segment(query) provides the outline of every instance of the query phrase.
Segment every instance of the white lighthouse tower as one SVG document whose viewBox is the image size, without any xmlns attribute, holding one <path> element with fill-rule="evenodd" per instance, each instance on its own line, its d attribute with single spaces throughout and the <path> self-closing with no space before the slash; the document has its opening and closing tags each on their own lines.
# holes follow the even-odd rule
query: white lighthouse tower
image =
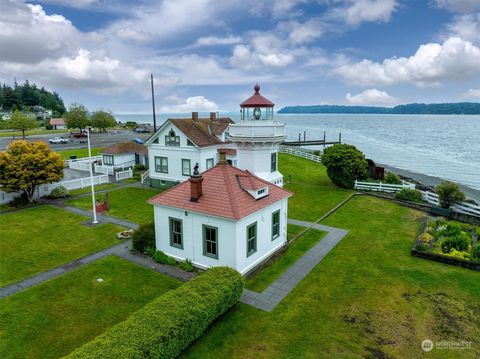
<svg viewBox="0 0 480 359">
<path fill-rule="evenodd" d="M 243 169 L 248 170 L 261 178 L 279 186 L 283 186 L 283 176 L 278 170 L 278 158 L 279 144 L 286 140 L 285 129 L 285 124 L 274 121 L 273 116 L 273 110 L 274 104 L 260 94 L 260 87 L 257 83 L 254 88 L 255 92 L 252 96 L 240 104 L 241 119 L 239 123 L 229 125 L 229 140 L 237 145 L 237 167 Z"/>
</svg>

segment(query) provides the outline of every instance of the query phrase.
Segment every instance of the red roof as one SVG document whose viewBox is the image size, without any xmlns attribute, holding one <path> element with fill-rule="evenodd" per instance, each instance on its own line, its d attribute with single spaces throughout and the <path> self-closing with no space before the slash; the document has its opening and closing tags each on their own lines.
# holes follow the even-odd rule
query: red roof
<svg viewBox="0 0 480 359">
<path fill-rule="evenodd" d="M 65 119 L 63 118 L 51 118 L 50 121 L 50 125 L 65 125 Z"/>
<path fill-rule="evenodd" d="M 275 105 L 271 101 L 260 95 L 260 87 L 257 82 L 254 88 L 255 92 L 254 95 L 249 98 L 240 104 L 241 108 L 248 107 L 272 107 Z"/>
<path fill-rule="evenodd" d="M 112 145 L 108 147 L 101 152 L 103 154 L 130 154 L 128 153 L 137 154 L 142 154 L 146 156 L 148 155 L 148 150 L 144 145 L 135 143 L 136 142 L 120 142 Z"/>
<path fill-rule="evenodd" d="M 250 172 L 241 170 L 228 164 L 218 164 L 218 165 L 202 173 L 203 180 L 202 187 L 202 195 L 197 202 L 191 202 L 191 188 L 190 181 L 188 180 L 150 199 L 148 203 L 177 208 L 199 213 L 236 220 L 243 218 L 257 211 L 292 195 L 292 193 L 271 183 L 254 176 Z M 257 200 L 248 193 L 246 189 L 259 189 L 269 187 L 268 195 Z"/>
</svg>

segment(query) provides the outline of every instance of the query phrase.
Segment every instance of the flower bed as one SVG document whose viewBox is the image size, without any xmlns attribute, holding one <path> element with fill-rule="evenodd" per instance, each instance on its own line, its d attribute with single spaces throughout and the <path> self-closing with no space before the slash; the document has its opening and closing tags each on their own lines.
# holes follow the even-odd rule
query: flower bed
<svg viewBox="0 0 480 359">
<path fill-rule="evenodd" d="M 417 239 L 412 250 L 413 255 L 473 269 L 480 270 L 480 246 L 479 242 L 480 232 L 480 227 L 473 225 L 446 220 L 442 218 L 437 220 L 429 220 L 426 225 L 424 230 Z"/>
</svg>

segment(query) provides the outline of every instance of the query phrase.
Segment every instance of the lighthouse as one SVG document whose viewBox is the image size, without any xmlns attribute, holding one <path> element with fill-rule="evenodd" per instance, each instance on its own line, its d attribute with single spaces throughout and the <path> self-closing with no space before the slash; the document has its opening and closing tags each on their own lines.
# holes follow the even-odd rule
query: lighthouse
<svg viewBox="0 0 480 359">
<path fill-rule="evenodd" d="M 237 146 L 237 167 L 251 172 L 257 176 L 278 186 L 283 186 L 283 176 L 278 170 L 278 154 L 280 144 L 285 141 L 286 137 L 285 132 L 285 124 L 274 121 L 274 103 L 264 97 L 260 93 L 260 87 L 257 82 L 254 88 L 254 94 L 246 100 L 240 104 L 240 122 L 229 125 L 229 140 Z"/>
</svg>

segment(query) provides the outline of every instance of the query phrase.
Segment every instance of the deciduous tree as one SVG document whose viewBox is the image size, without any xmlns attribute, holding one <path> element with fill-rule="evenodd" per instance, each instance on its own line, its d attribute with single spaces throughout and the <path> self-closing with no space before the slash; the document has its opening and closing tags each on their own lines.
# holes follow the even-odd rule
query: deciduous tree
<svg viewBox="0 0 480 359">
<path fill-rule="evenodd" d="M 37 121 L 32 117 L 20 111 L 16 110 L 17 111 L 14 111 L 10 120 L 8 123 L 8 127 L 9 127 L 16 130 L 22 131 L 22 136 L 24 140 L 25 138 L 25 131 L 31 129 L 36 128 L 38 125 Z"/>
<path fill-rule="evenodd" d="M 116 124 L 115 118 L 109 113 L 104 111 L 96 111 L 92 116 L 91 118 L 92 126 L 98 129 L 99 129 L 103 132 L 105 132 L 107 128 L 111 128 L 115 126 Z"/>
<path fill-rule="evenodd" d="M 354 146 L 345 144 L 336 144 L 336 145 L 326 148 L 322 157 L 322 163 L 326 166 L 328 175 L 332 182 L 341 187 L 348 188 L 352 188 L 355 180 L 366 178 L 367 174 L 368 164 L 363 153 Z"/>
<path fill-rule="evenodd" d="M 65 121 L 67 128 L 71 129 L 72 128 L 78 128 L 81 132 L 83 128 L 84 128 L 90 125 L 90 119 L 88 113 L 88 109 L 84 105 L 78 104 L 73 104 L 69 107 L 69 111 L 65 115 Z"/>
<path fill-rule="evenodd" d="M 447 209 L 451 207 L 455 202 L 460 202 L 464 200 L 465 196 L 463 192 L 460 188 L 458 184 L 449 181 L 445 181 L 436 186 L 435 190 L 439 197 L 439 201 L 442 208 L 446 208 Z"/>
<path fill-rule="evenodd" d="M 64 162 L 60 154 L 51 151 L 50 147 L 46 143 L 40 142 L 28 142 L 24 140 L 18 140 L 10 143 L 6 151 L 0 152 L 0 185 L 5 192 L 21 192 L 25 193 L 31 202 L 36 188 L 40 184 L 57 182 L 63 178 L 63 174 Z"/>
</svg>

